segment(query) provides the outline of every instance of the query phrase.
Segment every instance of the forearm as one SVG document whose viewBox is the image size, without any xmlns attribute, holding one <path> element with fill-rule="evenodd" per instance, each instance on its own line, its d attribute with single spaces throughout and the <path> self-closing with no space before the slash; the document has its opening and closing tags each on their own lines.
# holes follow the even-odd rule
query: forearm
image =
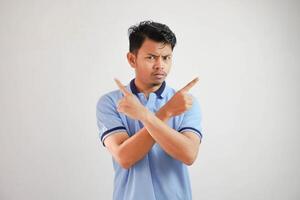
<svg viewBox="0 0 300 200">
<path fill-rule="evenodd" d="M 129 168 L 144 157 L 150 150 L 155 143 L 155 141 L 151 136 L 146 128 L 144 127 L 139 131 L 132 136 L 125 140 L 119 147 L 119 154 L 120 160 L 121 158 L 123 162 L 122 162 L 125 167 L 125 168 Z M 167 122 L 169 118 L 163 112 L 159 111 L 154 115 L 160 120 L 161 120 L 161 123 Z"/>
<path fill-rule="evenodd" d="M 193 161 L 194 158 L 197 151 L 195 146 L 193 142 L 187 137 L 171 128 L 164 123 L 160 119 L 150 112 L 145 113 L 145 117 L 141 120 L 144 125 L 144 126 L 155 141 L 171 156 L 176 159 L 181 161 L 186 164 L 190 165 Z"/>
</svg>

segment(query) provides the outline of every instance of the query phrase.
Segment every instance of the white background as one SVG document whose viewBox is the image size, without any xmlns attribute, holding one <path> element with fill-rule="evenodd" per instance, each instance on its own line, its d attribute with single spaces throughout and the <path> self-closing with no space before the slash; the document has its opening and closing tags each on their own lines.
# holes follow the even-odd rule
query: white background
<svg viewBox="0 0 300 200">
<path fill-rule="evenodd" d="M 174 64 L 166 83 L 178 90 L 197 75 L 201 80 L 191 91 L 199 100 L 202 108 L 204 136 L 196 163 L 189 167 L 194 200 L 296 200 L 300 199 L 299 184 L 300 184 L 299 127 L 300 111 L 299 107 L 300 5 L 299 1 L 188 1 L 91 1 L 46 0 L 42 1 L 0 0 L 0 162 L 0 200 L 32 200 L 82 200 L 111 199 L 113 187 L 113 168 L 110 154 L 101 144 L 98 136 L 96 124 L 96 102 L 101 95 L 117 88 L 112 78 L 117 77 L 125 84 L 134 77 L 134 72 L 127 62 L 126 57 L 128 47 L 127 28 L 142 20 L 151 19 L 168 25 L 176 34 L 179 43 L 174 50 Z"/>
</svg>

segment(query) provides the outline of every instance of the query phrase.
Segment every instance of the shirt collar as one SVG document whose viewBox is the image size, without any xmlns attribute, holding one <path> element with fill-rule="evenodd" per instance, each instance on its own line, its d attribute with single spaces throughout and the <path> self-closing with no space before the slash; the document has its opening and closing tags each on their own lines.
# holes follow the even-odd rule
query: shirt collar
<svg viewBox="0 0 300 200">
<path fill-rule="evenodd" d="M 166 82 L 164 81 L 161 85 L 159 89 L 153 92 L 157 95 L 157 97 L 161 99 L 162 98 L 163 98 L 162 94 L 164 91 L 166 86 Z M 140 92 L 136 86 L 134 80 L 136 79 L 132 79 L 130 83 L 130 88 L 133 94 L 135 94 L 137 97 L 138 95 L 136 94 L 141 93 Z"/>
</svg>

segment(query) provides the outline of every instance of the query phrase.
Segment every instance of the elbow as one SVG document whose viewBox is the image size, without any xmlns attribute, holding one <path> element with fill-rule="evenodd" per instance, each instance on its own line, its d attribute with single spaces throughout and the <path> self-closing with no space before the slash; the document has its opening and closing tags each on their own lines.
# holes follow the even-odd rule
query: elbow
<svg viewBox="0 0 300 200">
<path fill-rule="evenodd" d="M 119 157 L 118 162 L 121 167 L 125 169 L 130 169 L 132 166 L 132 164 L 129 160 L 129 159 L 123 157 Z"/>
<path fill-rule="evenodd" d="M 192 149 L 186 153 L 185 159 L 184 160 L 184 164 L 185 164 L 189 166 L 190 166 L 194 163 L 196 159 L 198 154 L 199 146 L 197 146 L 193 149 Z"/>
<path fill-rule="evenodd" d="M 190 166 L 195 162 L 197 155 L 197 154 L 194 153 L 190 155 L 187 155 L 183 162 L 185 164 L 189 166 Z"/>
<path fill-rule="evenodd" d="M 127 169 L 131 168 L 132 164 L 130 161 L 131 160 L 126 157 L 124 153 L 121 152 L 124 152 L 120 149 L 117 153 L 116 158 L 116 160 L 121 167 L 125 169 Z"/>
<path fill-rule="evenodd" d="M 121 167 L 127 170 L 131 168 L 132 164 L 127 161 L 123 159 L 124 160 L 120 159 L 119 160 L 118 162 Z"/>
<path fill-rule="evenodd" d="M 190 166 L 194 163 L 195 159 L 188 159 L 184 161 L 184 165 L 185 164 L 189 166 Z"/>
</svg>

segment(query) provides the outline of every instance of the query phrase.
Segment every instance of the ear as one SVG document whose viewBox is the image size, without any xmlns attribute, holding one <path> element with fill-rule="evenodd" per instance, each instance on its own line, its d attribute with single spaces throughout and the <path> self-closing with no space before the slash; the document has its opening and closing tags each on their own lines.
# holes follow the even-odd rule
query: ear
<svg viewBox="0 0 300 200">
<path fill-rule="evenodd" d="M 128 63 L 132 66 L 130 67 L 136 68 L 136 55 L 130 52 L 127 53 L 127 57 Z"/>
</svg>

